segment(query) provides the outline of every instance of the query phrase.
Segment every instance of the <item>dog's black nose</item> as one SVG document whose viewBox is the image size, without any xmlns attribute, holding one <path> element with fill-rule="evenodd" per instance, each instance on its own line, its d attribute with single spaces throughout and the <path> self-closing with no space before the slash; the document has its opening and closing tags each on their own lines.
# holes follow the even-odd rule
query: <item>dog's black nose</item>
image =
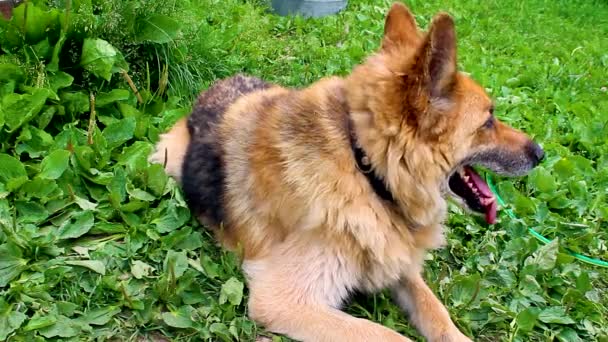
<svg viewBox="0 0 608 342">
<path fill-rule="evenodd" d="M 544 158 L 544 151 L 541 146 L 536 143 L 532 141 L 530 141 L 526 146 L 526 150 L 531 159 L 533 160 L 535 165 L 538 165 Z"/>
</svg>

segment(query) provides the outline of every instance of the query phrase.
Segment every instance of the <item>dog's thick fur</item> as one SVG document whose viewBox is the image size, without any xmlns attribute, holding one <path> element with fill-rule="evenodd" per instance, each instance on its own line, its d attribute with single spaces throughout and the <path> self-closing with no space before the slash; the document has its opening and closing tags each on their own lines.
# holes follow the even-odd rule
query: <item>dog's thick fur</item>
<svg viewBox="0 0 608 342">
<path fill-rule="evenodd" d="M 323 79 L 304 89 L 289 89 L 241 75 L 218 82 L 202 94 L 189 118 L 180 120 L 171 131 L 163 135 L 151 160 L 165 164 L 167 172 L 181 182 L 188 203 L 201 222 L 212 228 L 223 245 L 243 252 L 244 268 L 250 292 L 248 309 L 251 318 L 273 331 L 304 341 L 410 341 L 405 337 L 376 323 L 347 315 L 339 310 L 344 300 L 355 290 L 371 292 L 390 287 L 397 301 L 409 315 L 412 324 L 430 341 L 470 341 L 454 325 L 447 311 L 420 276 L 425 252 L 444 244 L 442 223 L 446 215 L 447 178 L 464 163 L 481 164 L 504 174 L 521 175 L 539 163 L 539 148 L 524 134 L 499 122 L 491 114 L 492 102 L 481 87 L 456 69 L 456 39 L 453 20 L 446 14 L 437 14 L 426 33 L 418 30 L 412 14 L 402 4 L 395 4 L 388 13 L 381 49 L 345 78 L 332 77 Z M 366 176 L 357 166 L 351 144 L 351 134 L 366 154 L 375 175 L 383 181 L 395 200 L 389 201 L 379 197 Z"/>
</svg>

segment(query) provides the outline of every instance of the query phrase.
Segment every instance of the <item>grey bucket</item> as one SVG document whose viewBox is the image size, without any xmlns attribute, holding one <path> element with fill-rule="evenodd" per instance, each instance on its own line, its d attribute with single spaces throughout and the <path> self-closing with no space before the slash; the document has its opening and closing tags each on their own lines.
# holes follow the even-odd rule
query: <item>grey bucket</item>
<svg viewBox="0 0 608 342">
<path fill-rule="evenodd" d="M 306 17 L 320 17 L 337 13 L 346 7 L 348 0 L 272 0 L 272 7 L 275 12 L 276 13 L 283 16 L 290 15 L 300 15 Z"/>
</svg>

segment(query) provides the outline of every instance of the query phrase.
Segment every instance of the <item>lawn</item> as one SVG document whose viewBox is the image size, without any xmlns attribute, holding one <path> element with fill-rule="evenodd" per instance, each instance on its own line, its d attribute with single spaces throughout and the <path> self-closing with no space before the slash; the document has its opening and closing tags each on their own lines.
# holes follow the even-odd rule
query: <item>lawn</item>
<svg viewBox="0 0 608 342">
<path fill-rule="evenodd" d="M 266 12 L 264 0 L 152 0 L 114 1 L 84 0 L 30 0 L 16 9 L 12 20 L 0 22 L 0 341 L 78 340 L 157 341 L 253 341 L 259 336 L 288 340 L 266 332 L 245 317 L 247 292 L 236 255 L 219 250 L 209 233 L 191 217 L 177 184 L 165 175 L 161 166 L 147 164 L 147 157 L 159 134 L 188 112 L 195 96 L 215 80 L 241 71 L 289 86 L 304 86 L 326 75 L 344 75 L 378 47 L 389 1 L 352 0 L 343 13 L 319 19 L 275 16 Z M 460 67 L 485 86 L 496 102 L 497 117 L 531 134 L 546 149 L 547 159 L 528 176 L 518 179 L 493 178 L 514 218 L 501 211 L 497 225 L 489 226 L 452 205 L 447 225 L 448 246 L 429 254 L 424 277 L 448 308 L 458 327 L 477 341 L 608 341 L 608 270 L 573 258 L 571 251 L 608 261 L 608 3 L 600 0 L 457 1 L 407 0 L 423 29 L 438 10 L 448 11 L 456 19 Z M 356 296 L 345 309 L 352 314 L 376 321 L 421 340 L 386 292 L 371 296 Z M 531 235 L 529 226 L 553 241 L 547 245 Z"/>
</svg>

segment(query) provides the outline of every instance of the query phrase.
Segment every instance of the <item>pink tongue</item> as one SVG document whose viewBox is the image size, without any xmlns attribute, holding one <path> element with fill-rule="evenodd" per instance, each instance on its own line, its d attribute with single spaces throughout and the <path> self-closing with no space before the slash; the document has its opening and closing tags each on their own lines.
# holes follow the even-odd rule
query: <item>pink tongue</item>
<svg viewBox="0 0 608 342">
<path fill-rule="evenodd" d="M 486 211 L 485 216 L 486 222 L 489 224 L 493 224 L 496 222 L 497 210 L 497 205 L 495 199 L 491 204 L 485 207 Z"/>
<path fill-rule="evenodd" d="M 486 183 L 473 169 L 469 167 L 465 167 L 465 171 L 480 192 L 480 193 L 486 197 L 493 197 L 493 195 L 491 191 Z"/>
<path fill-rule="evenodd" d="M 465 171 L 479 191 L 482 196 L 490 198 L 494 198 L 494 196 L 487 184 L 473 169 L 469 167 L 465 167 Z M 493 224 L 496 222 L 497 212 L 497 205 L 495 200 L 489 204 L 484 206 L 486 211 L 485 216 L 486 222 L 489 224 Z"/>
</svg>

